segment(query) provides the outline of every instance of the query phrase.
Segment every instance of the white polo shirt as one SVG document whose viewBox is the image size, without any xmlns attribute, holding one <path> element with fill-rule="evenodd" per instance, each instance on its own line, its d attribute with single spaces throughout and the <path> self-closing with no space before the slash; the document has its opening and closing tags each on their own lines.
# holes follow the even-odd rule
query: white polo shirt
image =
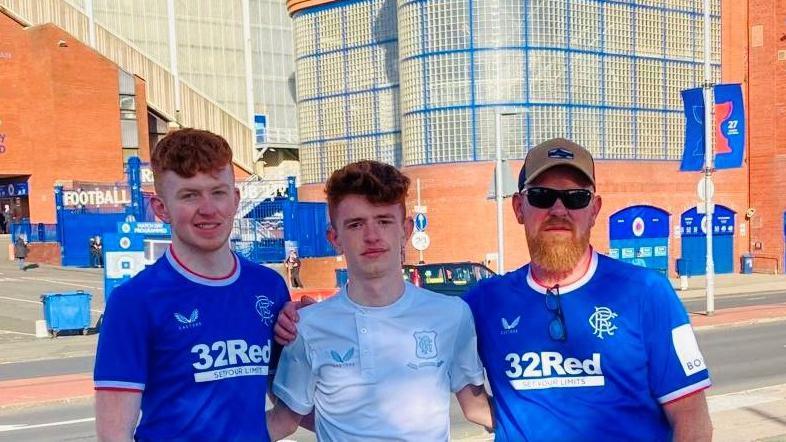
<svg viewBox="0 0 786 442">
<path fill-rule="evenodd" d="M 383 307 L 367 307 L 356 304 L 347 295 L 346 286 L 334 297 L 301 310 L 297 339 L 282 352 L 272 391 L 295 412 L 305 416 L 315 408 L 315 428 L 318 439 L 325 441 L 444 441 L 449 439 L 449 413 L 450 395 L 468 385 L 482 385 L 484 381 L 483 369 L 477 353 L 477 341 L 473 319 L 467 304 L 458 298 L 434 293 L 407 283 L 403 296 L 393 304 Z"/>
</svg>

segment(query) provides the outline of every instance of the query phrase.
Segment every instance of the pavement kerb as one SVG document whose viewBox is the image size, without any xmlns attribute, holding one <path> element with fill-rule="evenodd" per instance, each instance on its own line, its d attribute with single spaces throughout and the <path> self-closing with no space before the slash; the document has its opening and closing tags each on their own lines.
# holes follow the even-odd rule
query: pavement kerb
<svg viewBox="0 0 786 442">
<path fill-rule="evenodd" d="M 7 412 L 12 412 L 29 409 L 42 407 L 68 405 L 74 405 L 90 403 L 94 401 L 94 394 L 84 395 L 35 401 L 7 404 L 0 403 L 0 413 Z"/>
<path fill-rule="evenodd" d="M 719 287 L 715 287 L 715 296 L 729 296 L 747 294 L 775 292 L 782 291 L 786 291 L 786 283 L 771 282 L 769 283 L 764 283 Z M 683 291 L 677 287 L 675 290 L 679 298 L 684 299 L 697 299 L 706 297 L 706 291 L 704 287 L 685 290 Z"/>
<path fill-rule="evenodd" d="M 720 324 L 706 325 L 695 326 L 692 328 L 696 331 L 702 331 L 725 328 L 732 328 L 771 323 L 776 322 L 786 321 L 786 316 L 780 316 L 776 317 L 771 317 L 746 320 L 724 323 Z"/>
</svg>

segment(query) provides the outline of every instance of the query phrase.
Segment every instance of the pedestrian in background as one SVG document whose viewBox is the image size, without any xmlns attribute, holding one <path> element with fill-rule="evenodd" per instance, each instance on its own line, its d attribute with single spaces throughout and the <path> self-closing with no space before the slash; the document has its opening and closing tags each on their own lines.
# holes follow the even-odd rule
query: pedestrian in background
<svg viewBox="0 0 786 442">
<path fill-rule="evenodd" d="M 89 268 L 93 268 L 97 267 L 97 261 L 95 251 L 95 237 L 91 236 L 88 241 L 89 261 Z"/>
<path fill-rule="evenodd" d="M 103 267 L 103 261 L 102 250 L 101 237 L 98 235 L 94 237 L 91 237 L 89 241 L 90 257 L 90 267 L 97 268 Z"/>
<path fill-rule="evenodd" d="M 103 246 L 100 234 L 96 236 L 95 246 L 97 258 L 97 264 L 99 268 L 103 268 L 104 261 L 103 260 Z"/>
<path fill-rule="evenodd" d="M 6 229 L 5 216 L 2 211 L 1 213 L 0 211 L 0 234 L 5 234 L 7 233 Z"/>
<path fill-rule="evenodd" d="M 297 255 L 296 251 L 291 250 L 288 257 L 285 261 L 285 265 L 287 269 L 291 287 L 294 288 L 303 288 L 304 286 L 300 278 L 301 261 Z"/>
<path fill-rule="evenodd" d="M 26 239 L 23 235 L 19 235 L 16 240 L 14 244 L 14 255 L 16 260 L 18 264 L 19 270 L 26 271 L 26 259 L 29 253 L 29 248 Z"/>
<path fill-rule="evenodd" d="M 12 219 L 12 212 L 9 205 L 5 204 L 3 212 L 4 221 L 3 225 L 5 233 L 11 233 L 10 230 L 10 226 Z"/>
</svg>

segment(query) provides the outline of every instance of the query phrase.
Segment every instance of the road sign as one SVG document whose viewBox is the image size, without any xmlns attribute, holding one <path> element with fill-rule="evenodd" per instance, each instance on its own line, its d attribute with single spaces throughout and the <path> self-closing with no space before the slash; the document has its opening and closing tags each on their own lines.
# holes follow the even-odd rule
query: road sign
<svg viewBox="0 0 786 442">
<path fill-rule="evenodd" d="M 697 186 L 697 190 L 698 196 L 700 201 L 705 201 L 707 196 L 705 193 L 705 179 L 703 178 L 699 180 Z M 714 183 L 710 178 L 708 181 L 708 191 L 710 200 L 714 195 Z"/>
<path fill-rule="evenodd" d="M 418 231 L 413 234 L 411 240 L 412 245 L 416 250 L 420 251 L 424 251 L 429 247 L 430 243 L 430 239 L 427 233 L 422 231 Z"/>
<path fill-rule="evenodd" d="M 426 228 L 428 223 L 426 215 L 423 213 L 416 213 L 414 217 L 414 226 L 417 231 L 421 232 L 425 231 Z"/>
<path fill-rule="evenodd" d="M 697 212 L 699 214 L 705 214 L 706 210 L 705 209 L 705 202 L 703 201 L 699 201 L 696 206 Z M 710 213 L 714 213 L 715 202 L 710 205 Z"/>
<path fill-rule="evenodd" d="M 504 199 L 511 196 L 518 192 L 517 183 L 517 174 L 514 178 L 514 172 L 511 163 L 506 160 L 502 160 L 502 194 Z M 496 199 L 496 167 L 495 167 L 487 193 L 487 199 Z"/>
</svg>

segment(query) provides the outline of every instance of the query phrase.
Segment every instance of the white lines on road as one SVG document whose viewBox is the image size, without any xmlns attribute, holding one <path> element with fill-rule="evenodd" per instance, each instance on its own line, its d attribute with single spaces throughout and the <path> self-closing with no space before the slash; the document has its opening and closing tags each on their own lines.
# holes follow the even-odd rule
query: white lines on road
<svg viewBox="0 0 786 442">
<path fill-rule="evenodd" d="M 8 300 L 13 301 L 29 303 L 40 305 L 42 301 L 36 301 L 24 299 L 7 297 L 3 296 L 0 296 L 0 299 Z"/>
<path fill-rule="evenodd" d="M 89 288 L 97 290 L 104 290 L 100 287 L 84 284 L 76 284 L 68 282 L 57 280 L 52 280 L 43 278 L 27 277 L 22 277 L 21 279 L 33 281 L 46 282 L 54 284 L 67 285 L 77 287 L 82 287 Z"/>
<path fill-rule="evenodd" d="M 36 301 L 18 298 L 15 298 L 0 296 L 0 300 L 5 300 L 21 302 L 26 303 L 30 303 L 39 305 L 43 302 L 39 301 Z M 99 313 L 103 313 L 103 310 L 91 309 L 90 311 L 92 312 Z"/>
<path fill-rule="evenodd" d="M 12 334 L 28 336 L 36 336 L 35 334 L 20 332 L 8 330 L 4 330 L 0 329 L 0 334 Z"/>
<path fill-rule="evenodd" d="M 34 425 L 25 424 L 0 425 L 0 433 L 7 432 L 25 430 L 48 427 L 68 425 L 95 421 L 94 417 L 86 418 L 55 422 L 40 424 L 32 424 Z"/>
</svg>

